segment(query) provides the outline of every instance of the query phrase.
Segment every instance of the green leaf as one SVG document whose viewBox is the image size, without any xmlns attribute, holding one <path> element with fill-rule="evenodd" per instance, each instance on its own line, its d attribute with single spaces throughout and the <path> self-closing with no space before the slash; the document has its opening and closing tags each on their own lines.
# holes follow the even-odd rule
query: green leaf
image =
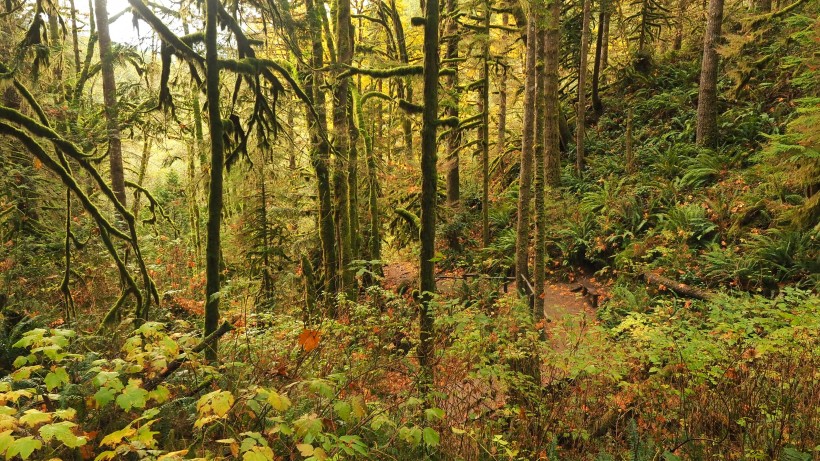
<svg viewBox="0 0 820 461">
<path fill-rule="evenodd" d="M 117 391 L 111 388 L 100 388 L 94 395 L 94 399 L 99 407 L 103 407 L 115 399 Z"/>
<path fill-rule="evenodd" d="M 45 413 L 41 411 L 35 409 L 27 410 L 23 416 L 19 418 L 19 422 L 26 425 L 30 427 L 34 427 L 40 424 L 46 423 L 51 421 L 52 417 L 51 413 Z"/>
<path fill-rule="evenodd" d="M 334 406 L 334 410 L 336 413 L 343 421 L 348 422 L 350 419 L 352 410 L 351 405 L 344 401 L 338 401 Z"/>
<path fill-rule="evenodd" d="M 45 385 L 49 391 L 63 384 L 69 383 L 69 377 L 67 371 L 62 367 L 56 367 L 55 369 L 48 373 L 44 380 Z"/>
<path fill-rule="evenodd" d="M 119 407 L 126 411 L 128 411 L 133 408 L 144 408 L 146 404 L 148 393 L 149 392 L 138 386 L 142 383 L 138 380 L 131 380 L 120 395 L 116 397 L 116 402 Z"/>
<path fill-rule="evenodd" d="M 13 365 L 16 369 L 17 368 L 24 366 L 28 361 L 28 356 L 19 356 L 14 360 Z"/>
<path fill-rule="evenodd" d="M 423 428 L 423 439 L 425 444 L 429 447 L 435 447 L 439 445 L 440 439 L 439 433 L 430 427 Z"/>
<path fill-rule="evenodd" d="M 40 436 L 47 442 L 54 438 L 61 442 L 68 448 L 76 448 L 83 445 L 87 443 L 86 437 L 78 437 L 73 433 L 72 428 L 76 427 L 76 424 L 69 421 L 63 421 L 63 422 L 45 425 L 39 429 Z"/>
<path fill-rule="evenodd" d="M 42 448 L 42 442 L 30 436 L 28 436 L 16 440 L 10 445 L 6 453 L 6 458 L 10 459 L 18 455 L 24 460 L 28 459 L 33 452 Z"/>
<path fill-rule="evenodd" d="M 306 443 L 310 443 L 322 430 L 322 420 L 315 414 L 308 415 L 304 415 L 294 422 L 294 426 L 296 431 L 296 435 L 303 438 Z"/>
<path fill-rule="evenodd" d="M 445 414 L 443 409 L 439 408 L 429 408 L 424 411 L 426 419 L 429 421 L 434 421 L 443 419 Z"/>
</svg>

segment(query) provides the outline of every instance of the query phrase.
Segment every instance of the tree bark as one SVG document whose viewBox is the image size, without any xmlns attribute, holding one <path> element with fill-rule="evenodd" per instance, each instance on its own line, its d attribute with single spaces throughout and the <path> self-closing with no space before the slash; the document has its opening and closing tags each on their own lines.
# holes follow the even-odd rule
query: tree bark
<svg viewBox="0 0 820 461">
<path fill-rule="evenodd" d="M 717 124 L 717 75 L 719 60 L 716 47 L 721 35 L 721 30 L 724 0 L 709 0 L 706 29 L 704 35 L 704 43 L 703 58 L 701 68 L 697 115 L 696 141 L 698 145 L 706 147 L 716 147 L 718 139 Z"/>
<path fill-rule="evenodd" d="M 560 0 L 552 0 L 549 4 L 548 12 L 545 51 L 545 70 L 546 74 L 545 83 L 546 124 L 545 129 L 546 144 L 545 179 L 547 185 L 554 188 L 560 187 L 561 178 L 560 164 L 561 154 L 561 145 L 560 122 L 561 118 L 559 94 L 559 68 L 560 26 L 561 4 Z"/>
<path fill-rule="evenodd" d="M 490 0 L 484 0 L 484 23 L 483 25 L 485 37 L 483 45 L 483 61 L 481 74 L 483 81 L 481 93 L 480 109 L 482 114 L 481 135 L 481 142 L 482 154 L 481 158 L 482 176 L 482 241 L 484 249 L 490 245 L 489 214 L 489 96 L 490 91 L 489 70 L 490 48 L 490 27 L 491 15 Z"/>
<path fill-rule="evenodd" d="M 536 233 L 534 247 L 533 277 L 534 299 L 532 316 L 537 321 L 544 317 L 545 252 L 546 224 L 545 193 L 546 109 L 547 111 L 545 86 L 547 77 L 545 73 L 545 48 L 546 32 L 542 25 L 538 29 L 536 37 L 537 57 L 535 73 L 536 73 L 536 105 L 534 155 L 534 183 L 536 226 Z M 537 18 L 539 25 L 543 23 L 543 15 L 539 14 Z"/>
<path fill-rule="evenodd" d="M 75 69 L 75 73 L 78 77 L 81 71 L 81 63 L 79 47 L 78 34 L 77 21 L 76 17 L 77 15 L 77 11 L 75 5 L 75 0 L 69 0 L 70 8 L 71 22 L 72 44 L 73 53 Z"/>
<path fill-rule="evenodd" d="M 523 293 L 532 294 L 527 292 L 525 279 L 529 279 L 528 263 L 529 259 L 530 208 L 532 181 L 532 166 L 534 151 L 534 130 L 536 87 L 535 63 L 536 59 L 536 20 L 533 14 L 529 14 L 527 22 L 524 107 L 522 142 L 519 179 L 518 215 L 516 231 L 516 255 L 515 259 L 517 288 Z"/>
<path fill-rule="evenodd" d="M 316 174 L 317 180 L 319 215 L 319 230 L 322 254 L 325 295 L 331 295 L 336 292 L 337 272 L 338 261 L 335 248 L 334 217 L 332 205 L 331 188 L 329 170 L 329 144 L 321 133 L 327 133 L 327 117 L 325 105 L 326 100 L 323 85 L 323 80 L 321 70 L 324 66 L 321 17 L 313 0 L 305 0 L 306 11 L 312 46 L 311 63 L 312 71 L 312 78 L 308 78 L 306 86 L 306 92 L 312 99 L 316 114 L 314 118 L 307 110 L 313 147 L 311 154 L 311 161 Z"/>
<path fill-rule="evenodd" d="M 585 156 L 584 147 L 585 129 L 586 97 L 585 90 L 588 59 L 587 58 L 589 46 L 589 31 L 591 0 L 584 0 L 583 7 L 583 18 L 581 35 L 580 56 L 578 83 L 577 94 L 576 137 L 576 172 L 580 177 L 585 167 Z"/>
<path fill-rule="evenodd" d="M 220 285 L 220 271 L 221 241 L 220 237 L 223 202 L 223 170 L 224 162 L 222 118 L 220 112 L 220 79 L 218 62 L 217 23 L 218 0 L 206 0 L 206 24 L 205 37 L 206 59 L 206 91 L 211 148 L 211 173 L 208 204 L 208 216 L 206 246 L 206 296 L 204 330 L 204 337 L 208 338 L 215 332 L 219 323 Z M 206 346 L 205 355 L 207 360 L 213 361 L 217 359 L 218 336 Z"/>
<path fill-rule="evenodd" d="M 607 7 L 606 0 L 601 0 L 600 11 L 598 17 L 598 25 L 592 81 L 592 104 L 596 119 L 600 117 L 603 113 L 604 108 L 599 93 L 599 88 L 600 76 L 602 65 L 602 53 L 604 37 L 606 17 L 606 9 Z"/>
<path fill-rule="evenodd" d="M 436 139 L 438 119 L 439 29 L 439 1 L 426 1 L 423 51 L 424 49 L 423 95 L 421 171 L 422 175 L 421 198 L 420 260 L 419 265 L 419 272 L 421 300 L 420 311 L 420 342 L 418 348 L 419 363 L 422 369 L 422 377 L 420 385 L 422 392 L 427 391 L 433 381 L 433 315 L 431 309 L 432 294 L 436 292 L 436 284 L 434 270 L 437 186 L 437 152 Z"/>
<path fill-rule="evenodd" d="M 677 51 L 681 50 L 684 30 L 684 22 L 685 14 L 688 4 L 688 0 L 679 0 L 678 5 L 678 12 L 676 22 L 676 27 L 675 36 L 673 42 L 673 50 Z"/>
<path fill-rule="evenodd" d="M 449 100 L 444 110 L 445 115 L 449 117 L 459 117 L 458 65 L 457 60 L 459 55 L 458 50 L 459 43 L 458 26 L 456 19 L 456 13 L 458 9 L 458 0 L 447 0 L 446 52 L 447 66 L 454 71 L 448 74 L 446 80 L 449 95 Z M 447 142 L 446 177 L 446 190 L 447 202 L 449 206 L 455 208 L 460 200 L 459 146 L 461 142 L 461 132 L 458 127 L 453 127 L 450 131 Z"/>
<path fill-rule="evenodd" d="M 391 16 L 395 31 L 395 36 L 400 60 L 405 65 L 409 64 L 409 55 L 407 49 L 405 35 L 399 12 L 397 8 L 395 0 L 391 0 L 390 4 L 391 12 Z M 402 120 L 402 127 L 406 152 L 405 152 L 408 157 L 412 156 L 413 150 L 412 143 L 413 145 L 412 120 L 407 114 L 401 114 Z M 404 77 L 399 86 L 399 96 L 412 103 L 413 99 L 413 92 L 412 83 L 410 77 Z"/>
<path fill-rule="evenodd" d="M 344 65 L 352 66 L 352 48 L 350 0 L 339 0 L 337 4 L 336 19 L 336 45 L 337 49 L 336 68 L 337 81 L 334 86 L 333 125 L 336 160 L 333 173 L 337 235 L 337 244 L 339 259 L 340 289 L 352 297 L 355 291 L 353 273 L 350 267 L 353 255 L 351 228 L 349 175 L 348 164 L 350 160 L 351 146 L 349 108 L 350 90 L 350 77 L 338 77 L 345 70 Z"/>
<path fill-rule="evenodd" d="M 608 57 L 609 41 L 610 29 L 611 15 L 612 14 L 608 13 L 605 15 L 605 19 L 603 27 L 604 29 L 604 34 L 602 46 L 601 65 L 601 72 L 602 74 L 600 78 L 602 83 L 606 84 L 607 78 L 605 71 L 608 65 Z"/>
<path fill-rule="evenodd" d="M 108 139 L 108 150 L 111 180 L 112 188 L 116 197 L 125 208 L 127 202 L 124 181 L 124 173 L 122 156 L 121 139 L 118 117 L 118 106 L 112 47 L 109 29 L 107 6 L 107 0 L 94 0 L 97 25 L 103 87 L 104 109 L 107 123 Z"/>
</svg>

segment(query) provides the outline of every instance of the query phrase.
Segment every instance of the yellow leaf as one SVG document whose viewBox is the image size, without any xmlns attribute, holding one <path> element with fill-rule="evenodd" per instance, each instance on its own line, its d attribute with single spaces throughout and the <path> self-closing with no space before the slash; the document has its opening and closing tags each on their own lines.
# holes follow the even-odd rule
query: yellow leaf
<svg viewBox="0 0 820 461">
<path fill-rule="evenodd" d="M 300 453 L 303 457 L 309 457 L 313 455 L 314 453 L 314 447 L 310 444 L 297 444 L 296 446 Z"/>
<path fill-rule="evenodd" d="M 274 409 L 278 411 L 283 412 L 289 409 L 291 405 L 291 402 L 287 396 L 279 394 L 275 391 L 270 391 L 267 401 Z"/>
</svg>

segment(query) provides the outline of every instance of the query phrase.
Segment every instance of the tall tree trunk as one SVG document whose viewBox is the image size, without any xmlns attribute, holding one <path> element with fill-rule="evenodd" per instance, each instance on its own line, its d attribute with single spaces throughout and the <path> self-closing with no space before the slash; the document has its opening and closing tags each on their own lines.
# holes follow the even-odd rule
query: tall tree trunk
<svg viewBox="0 0 820 461">
<path fill-rule="evenodd" d="M 483 26 L 485 37 L 483 45 L 483 63 L 481 72 L 483 83 L 481 94 L 480 108 L 482 113 L 481 136 L 481 141 L 482 155 L 481 159 L 482 171 L 482 237 L 483 247 L 488 247 L 490 243 L 489 216 L 489 103 L 490 83 L 489 79 L 490 39 L 490 25 L 491 15 L 490 0 L 484 0 L 484 22 Z"/>
<path fill-rule="evenodd" d="M 458 24 L 456 18 L 456 13 L 458 9 L 458 0 L 447 0 L 446 53 L 447 67 L 453 71 L 447 75 L 446 82 L 449 97 L 444 112 L 447 117 L 459 117 L 458 60 L 459 54 L 458 50 L 460 38 L 458 34 Z M 447 141 L 446 176 L 446 190 L 447 202 L 450 207 L 457 207 L 460 197 L 459 146 L 461 142 L 461 132 L 458 127 L 453 127 L 450 131 Z"/>
<path fill-rule="evenodd" d="M 533 317 L 536 321 L 541 319 L 544 315 L 544 301 L 543 297 L 545 280 L 545 246 L 546 230 L 545 190 L 546 110 L 546 95 L 545 86 L 546 82 L 545 67 L 545 45 L 546 33 L 543 27 L 543 15 L 539 14 L 537 18 L 539 25 L 535 39 L 537 49 L 536 72 L 536 107 L 534 153 L 534 165 L 535 173 L 534 183 L 536 226 L 536 233 L 534 247 L 533 282 L 534 292 Z"/>
<path fill-rule="evenodd" d="M 335 248 L 334 221 L 329 170 L 329 145 L 322 134 L 327 132 L 327 118 L 325 104 L 325 94 L 323 88 L 323 79 L 321 70 L 324 66 L 321 13 L 316 9 L 314 0 L 305 0 L 312 47 L 311 61 L 312 77 L 307 79 L 306 90 L 308 95 L 312 98 L 314 107 L 317 115 L 308 121 L 311 133 L 313 147 L 311 155 L 311 160 L 317 179 L 319 214 L 319 230 L 322 253 L 324 284 L 326 294 L 331 295 L 336 292 L 337 272 L 337 257 Z"/>
<path fill-rule="evenodd" d="M 359 199 L 358 184 L 358 145 L 359 132 L 353 120 L 354 112 L 353 104 L 348 104 L 350 134 L 348 162 L 349 219 L 350 223 L 351 260 L 356 260 L 361 259 L 360 243 L 361 243 L 359 215 L 359 208 L 358 203 Z"/>
<path fill-rule="evenodd" d="M 409 56 L 406 44 L 406 39 L 400 15 L 395 0 L 391 0 L 390 4 L 391 12 L 391 16 L 395 31 L 395 36 L 400 60 L 405 65 L 409 64 Z M 412 156 L 413 150 L 412 145 L 413 141 L 412 126 L 412 119 L 407 115 L 402 113 L 402 127 L 406 152 L 407 157 Z M 411 77 L 404 77 L 399 86 L 399 97 L 404 98 L 409 102 L 413 102 L 413 91 Z"/>
<path fill-rule="evenodd" d="M 208 204 L 208 214 L 206 252 L 206 296 L 204 330 L 204 338 L 208 336 L 217 329 L 219 320 L 220 288 L 220 271 L 221 241 L 220 236 L 223 201 L 223 172 L 224 162 L 222 118 L 220 112 L 220 79 L 218 62 L 217 23 L 218 0 L 206 0 L 206 24 L 205 37 L 206 59 L 206 91 L 211 148 L 211 173 Z M 213 340 L 205 350 L 206 359 L 213 362 L 217 357 L 217 340 Z"/>
<path fill-rule="evenodd" d="M 421 213 L 419 277 L 421 298 L 420 315 L 420 342 L 418 348 L 419 363 L 422 369 L 421 388 L 424 393 L 433 382 L 433 330 L 432 295 L 436 290 L 434 253 L 435 248 L 437 186 L 437 144 L 436 140 L 438 119 L 439 29 L 439 1 L 426 1 L 424 37 L 423 105 L 421 143 L 421 172 L 422 176 L 421 197 Z"/>
<path fill-rule="evenodd" d="M 605 17 L 604 26 L 604 34 L 602 46 L 601 65 L 601 72 L 602 74 L 600 78 L 602 83 L 607 84 L 607 76 L 605 72 L 608 65 L 608 61 L 609 39 L 610 31 L 611 15 L 608 11 Z"/>
<path fill-rule="evenodd" d="M 112 188 L 116 197 L 122 205 L 126 206 L 126 195 L 124 183 L 124 173 L 122 156 L 121 139 L 118 117 L 118 106 L 112 47 L 110 35 L 107 8 L 107 0 L 94 0 L 97 23 L 103 87 L 104 109 L 107 122 L 108 140 L 108 150 Z"/>
<path fill-rule="evenodd" d="M 604 37 L 606 17 L 606 9 L 607 7 L 606 0 L 601 0 L 600 11 L 598 17 L 598 25 L 592 81 L 592 104 L 596 119 L 600 117 L 603 113 L 603 105 L 599 93 L 599 86 L 602 63 L 602 53 Z"/>
<path fill-rule="evenodd" d="M 560 0 L 551 0 L 548 9 L 546 39 L 544 54 L 545 66 L 545 108 L 546 114 L 545 139 L 546 149 L 545 172 L 545 181 L 547 185 L 556 188 L 560 185 L 560 158 L 561 154 L 560 141 L 560 121 L 561 117 L 559 95 L 559 64 L 560 26 L 561 4 Z"/>
<path fill-rule="evenodd" d="M 340 289 L 352 297 L 355 291 L 353 275 L 350 265 L 353 256 L 351 239 L 350 192 L 348 180 L 349 173 L 348 166 L 351 150 L 349 103 L 350 93 L 350 77 L 337 78 L 334 88 L 334 98 L 333 115 L 334 137 L 336 148 L 336 160 L 333 174 L 335 198 L 335 207 L 337 231 L 337 246 L 339 254 Z M 346 69 L 342 66 L 352 64 L 351 21 L 350 0 L 337 0 L 336 18 L 337 76 Z"/>
<path fill-rule="evenodd" d="M 585 154 L 584 149 L 585 127 L 586 99 L 585 93 L 589 43 L 589 31 L 591 0 L 584 0 L 583 7 L 583 18 L 581 35 L 580 56 L 578 83 L 577 91 L 578 95 L 576 119 L 576 173 L 581 176 L 585 166 Z"/>
<path fill-rule="evenodd" d="M 678 9 L 676 23 L 675 28 L 676 26 L 675 36 L 673 42 L 673 50 L 679 51 L 682 47 L 682 43 L 684 30 L 684 24 L 685 14 L 688 4 L 688 0 L 679 0 L 678 5 Z"/>
<path fill-rule="evenodd" d="M 721 29 L 724 0 L 709 0 L 706 29 L 704 35 L 704 43 L 703 58 L 701 68 L 697 115 L 696 141 L 698 145 L 706 147 L 716 147 L 718 139 L 717 122 L 717 75 L 719 59 L 716 48 L 721 35 Z"/>
<path fill-rule="evenodd" d="M 498 160 L 502 163 L 506 152 L 507 97 L 507 86 L 506 82 L 507 74 L 507 69 L 506 62 L 502 61 L 500 68 L 501 72 L 498 76 L 498 105 L 499 111 L 498 116 L 496 149 Z M 509 21 L 509 15 L 505 12 L 502 16 L 502 25 L 507 28 Z M 504 171 L 503 162 L 501 171 Z"/>
<path fill-rule="evenodd" d="M 59 4 L 58 0 L 51 0 L 48 4 L 49 43 L 52 49 L 53 56 L 57 58 L 56 63 L 53 67 L 54 81 L 58 88 L 62 87 L 62 50 L 60 32 L 60 27 L 58 19 L 59 9 Z"/>
<path fill-rule="evenodd" d="M 80 56 L 78 36 L 77 19 L 77 11 L 75 5 L 75 0 L 69 0 L 71 17 L 71 22 L 72 44 L 73 53 L 75 69 L 75 74 L 79 75 L 81 71 L 81 61 Z"/>
<path fill-rule="evenodd" d="M 520 160 L 519 189 L 516 235 L 516 255 L 515 259 L 517 288 L 522 292 L 530 294 L 525 280 L 529 280 L 529 272 L 528 268 L 529 258 L 530 208 L 532 181 L 532 169 L 534 142 L 534 129 L 536 86 L 535 64 L 536 58 L 536 19 L 531 12 L 527 19 L 526 48 L 525 81 L 522 147 Z"/>
</svg>

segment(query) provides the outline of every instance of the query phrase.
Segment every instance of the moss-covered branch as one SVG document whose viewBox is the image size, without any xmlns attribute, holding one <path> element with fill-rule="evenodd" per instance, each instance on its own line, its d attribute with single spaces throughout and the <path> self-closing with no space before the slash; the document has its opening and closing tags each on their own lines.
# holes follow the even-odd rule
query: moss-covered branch
<svg viewBox="0 0 820 461">
<path fill-rule="evenodd" d="M 338 78 L 344 78 L 356 75 L 363 75 L 375 78 L 382 78 L 403 77 L 417 75 L 422 75 L 423 71 L 423 66 L 419 65 L 406 65 L 380 69 L 368 68 L 362 68 L 350 66 L 347 70 L 341 73 Z"/>
</svg>

